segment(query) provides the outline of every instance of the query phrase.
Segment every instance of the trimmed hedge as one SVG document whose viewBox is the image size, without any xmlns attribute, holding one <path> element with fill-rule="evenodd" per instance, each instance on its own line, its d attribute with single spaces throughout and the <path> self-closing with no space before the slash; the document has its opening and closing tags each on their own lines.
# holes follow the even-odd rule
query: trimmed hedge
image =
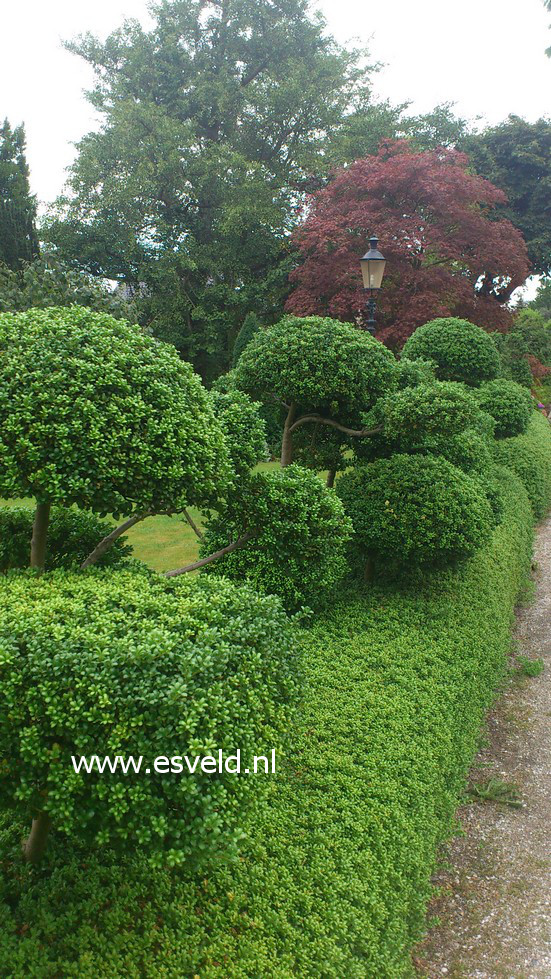
<svg viewBox="0 0 551 979">
<path fill-rule="evenodd" d="M 509 467 L 522 481 L 528 494 L 535 519 L 542 519 L 551 505 L 551 426 L 545 417 L 538 412 L 533 412 L 529 426 L 524 434 L 496 442 L 493 449 L 495 459 L 498 464 Z"/>
<path fill-rule="evenodd" d="M 87 859 L 84 874 L 78 854 L 38 880 L 15 865 L 5 877 L 0 959 L 4 974 L 46 979 L 61 975 L 83 979 L 117 979 L 129 976 L 163 976 L 169 979 L 198 976 L 202 979 L 297 979 L 400 979 L 411 974 L 409 952 L 422 933 L 437 845 L 451 832 L 458 796 L 477 746 L 480 725 L 506 663 L 514 601 L 529 569 L 532 517 L 526 493 L 518 479 L 505 469 L 501 474 L 506 500 L 505 518 L 488 545 L 458 570 L 427 576 L 408 591 L 386 585 L 342 597 L 341 602 L 303 635 L 305 694 L 291 737 L 292 745 L 267 801 L 253 809 L 247 825 L 251 838 L 238 865 L 200 878 L 181 879 L 160 871 L 148 872 L 138 856 L 121 868 L 109 853 Z"/>
<path fill-rule="evenodd" d="M 288 703 L 296 688 L 295 646 L 289 624 L 276 599 L 259 597 L 252 589 L 216 579 L 168 579 L 146 572 L 109 570 L 77 574 L 59 571 L 37 576 L 31 572 L 13 572 L 0 577 L 0 800 L 13 811 L 23 832 L 40 809 L 49 813 L 54 829 L 73 845 L 112 846 L 133 852 L 136 846 L 156 864 L 208 864 L 235 851 L 242 834 L 242 808 L 262 791 L 262 781 L 222 771 L 166 774 L 146 769 L 157 756 L 234 754 L 238 747 L 247 760 L 278 745 L 288 722 Z M 71 756 L 144 756 L 144 772 L 74 773 Z"/>
<path fill-rule="evenodd" d="M 53 507 L 50 518 L 46 559 L 46 571 L 61 568 L 76 570 L 102 539 L 114 529 L 115 524 L 101 519 L 93 513 L 60 507 Z M 0 511 L 0 572 L 16 568 L 23 569 L 29 566 L 32 529 L 35 511 L 28 507 L 2 507 Z M 99 560 L 97 566 L 102 567 L 118 565 L 132 554 L 133 548 L 127 542 L 127 536 L 121 536 Z"/>
</svg>

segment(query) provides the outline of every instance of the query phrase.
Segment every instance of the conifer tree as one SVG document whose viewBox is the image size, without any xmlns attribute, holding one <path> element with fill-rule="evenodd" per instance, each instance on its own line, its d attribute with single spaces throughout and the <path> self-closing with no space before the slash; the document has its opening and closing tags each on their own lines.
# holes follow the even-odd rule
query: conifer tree
<svg viewBox="0 0 551 979">
<path fill-rule="evenodd" d="M 23 262 L 32 260 L 38 256 L 39 251 L 38 240 L 35 226 L 36 214 L 36 198 L 30 193 L 29 170 L 25 154 L 25 133 L 22 125 L 12 129 L 7 117 L 0 128 L 0 262 L 12 269 L 18 269 Z"/>
</svg>

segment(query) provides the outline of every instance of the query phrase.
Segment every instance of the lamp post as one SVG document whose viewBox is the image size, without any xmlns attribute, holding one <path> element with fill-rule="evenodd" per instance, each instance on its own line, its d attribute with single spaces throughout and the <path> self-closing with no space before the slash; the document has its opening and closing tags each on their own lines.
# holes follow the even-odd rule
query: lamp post
<svg viewBox="0 0 551 979">
<path fill-rule="evenodd" d="M 367 309 L 368 313 L 367 328 L 370 333 L 374 335 L 376 327 L 375 320 L 376 300 L 375 296 L 376 292 L 381 286 L 385 268 L 386 260 L 377 247 L 379 239 L 375 236 L 371 236 L 370 241 L 370 250 L 360 259 L 364 290 L 370 294 L 367 300 Z"/>
</svg>

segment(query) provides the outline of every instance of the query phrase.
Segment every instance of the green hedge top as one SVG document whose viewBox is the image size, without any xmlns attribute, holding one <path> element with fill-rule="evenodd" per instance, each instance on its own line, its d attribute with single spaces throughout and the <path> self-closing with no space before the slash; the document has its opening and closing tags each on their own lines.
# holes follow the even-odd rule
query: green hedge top
<svg viewBox="0 0 551 979">
<path fill-rule="evenodd" d="M 403 357 L 412 360 L 421 359 L 433 361 L 436 366 L 436 376 L 441 380 L 459 381 L 474 386 L 497 377 L 500 370 L 500 358 L 492 339 L 484 330 L 469 321 L 452 317 L 435 319 L 417 328 L 404 346 L 402 353 Z"/>
<path fill-rule="evenodd" d="M 77 574 L 54 572 L 37 577 L 31 573 L 12 573 L 0 578 L 0 799 L 19 812 L 22 827 L 39 808 L 49 811 L 55 829 L 77 840 L 139 848 L 159 863 L 203 862 L 231 851 L 239 837 L 242 806 L 262 790 L 262 777 L 212 774 L 89 774 L 73 772 L 71 755 L 142 755 L 151 763 L 154 757 L 242 751 L 245 757 L 265 754 L 279 745 L 287 717 L 287 706 L 296 686 L 293 643 L 287 619 L 275 598 L 261 598 L 251 590 L 220 579 L 168 580 L 150 574 L 111 570 Z"/>
<path fill-rule="evenodd" d="M 191 366 L 181 361 L 175 349 L 141 332 L 139 328 L 105 314 L 74 306 L 0 315 L 0 454 L 3 464 L 0 473 L 0 496 L 9 497 L 27 496 L 64 505 L 74 504 L 101 513 L 129 513 L 136 507 L 160 510 L 188 503 L 203 505 L 217 498 L 227 476 L 227 455 L 222 432 L 214 417 L 207 394 Z"/>
</svg>

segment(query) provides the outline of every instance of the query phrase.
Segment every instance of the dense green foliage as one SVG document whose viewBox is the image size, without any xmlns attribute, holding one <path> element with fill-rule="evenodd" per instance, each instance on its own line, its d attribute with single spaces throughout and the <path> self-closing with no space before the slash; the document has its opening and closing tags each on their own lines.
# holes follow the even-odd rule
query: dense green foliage
<svg viewBox="0 0 551 979">
<path fill-rule="evenodd" d="M 51 513 L 48 531 L 48 545 L 46 555 L 46 570 L 63 568 L 76 570 L 102 539 L 113 530 L 114 525 L 88 512 L 60 507 L 53 507 Z M 0 571 L 28 567 L 34 511 L 27 507 L 2 507 L 0 511 Z M 122 536 L 99 558 L 98 565 L 103 567 L 117 565 L 132 553 L 132 548 L 127 542 L 127 538 Z"/>
<path fill-rule="evenodd" d="M 410 975 L 409 948 L 422 935 L 437 847 L 452 830 L 457 799 L 477 747 L 482 717 L 491 703 L 509 651 L 512 608 L 529 566 L 532 519 L 525 493 L 514 476 L 501 473 L 507 499 L 506 517 L 487 546 L 458 570 L 429 575 L 402 590 L 388 584 L 347 595 L 303 634 L 305 693 L 291 733 L 290 749 L 268 798 L 252 808 L 247 826 L 250 837 L 239 864 L 190 881 L 146 868 L 138 853 L 122 866 L 107 853 L 87 856 L 83 873 L 80 852 L 68 856 L 64 843 L 52 855 L 52 869 L 39 877 L 22 874 L 17 862 L 6 861 L 0 958 L 5 973 L 33 977 L 73 975 L 83 979 L 126 979 L 128 975 L 203 976 L 213 979 L 323 977 L 327 979 L 396 979 Z"/>
<path fill-rule="evenodd" d="M 397 377 L 396 363 L 391 352 L 368 334 L 353 327 L 328 318 L 287 316 L 277 324 L 256 334 L 244 351 L 234 372 L 236 384 L 252 396 L 289 405 L 295 403 L 302 412 L 320 412 L 341 420 L 356 419 L 380 397 L 395 385 Z"/>
<path fill-rule="evenodd" d="M 526 430 L 534 408 L 534 402 L 529 392 L 525 388 L 511 380 L 499 378 L 482 385 L 477 393 L 477 399 L 482 409 L 493 417 L 495 421 L 494 433 L 496 438 L 504 438 L 522 434 Z"/>
<path fill-rule="evenodd" d="M 30 194 L 29 173 L 25 152 L 25 134 L 23 125 L 13 128 L 6 118 L 0 128 L 0 270 L 4 265 L 9 269 L 18 269 L 23 262 L 33 260 L 38 254 L 38 240 L 35 227 L 37 209 L 36 198 Z"/>
<path fill-rule="evenodd" d="M 354 527 L 353 548 L 365 561 L 373 557 L 379 570 L 420 565 L 441 566 L 469 556 L 487 541 L 494 526 L 494 518 L 490 504 L 479 482 L 441 457 L 396 454 L 388 459 L 380 459 L 345 473 L 337 483 L 337 492 Z"/>
<path fill-rule="evenodd" d="M 523 482 L 532 506 L 535 519 L 541 519 L 547 512 L 551 504 L 551 425 L 539 412 L 534 412 L 527 430 L 524 434 L 496 442 L 494 446 L 494 457 L 499 464 L 508 466 Z"/>
<path fill-rule="evenodd" d="M 513 327 L 507 334 L 493 333 L 492 338 L 500 354 L 503 376 L 527 387 L 531 387 L 535 379 L 539 379 L 551 370 L 551 328 L 548 320 L 540 310 L 524 307 L 515 315 Z"/>
<path fill-rule="evenodd" d="M 144 768 L 158 756 L 173 757 L 235 753 L 238 747 L 247 761 L 279 744 L 287 717 L 287 704 L 296 685 L 293 648 L 287 621 L 277 602 L 221 580 L 168 580 L 157 576 L 115 570 L 76 574 L 56 571 L 38 578 L 30 572 L 3 576 L 0 586 L 0 799 L 14 811 L 23 829 L 38 810 L 47 810 L 57 831 L 71 838 L 134 850 L 136 844 L 155 861 L 171 864 L 207 862 L 230 852 L 241 835 L 241 807 L 262 789 L 259 780 L 201 771 L 167 774 L 157 772 L 75 773 L 70 756 L 144 756 Z"/>
<path fill-rule="evenodd" d="M 136 321 L 137 316 L 135 304 L 123 297 L 118 290 L 109 290 L 102 282 L 87 274 L 65 265 L 52 255 L 43 255 L 31 262 L 26 262 L 16 269 L 0 265 L 0 312 L 19 312 L 35 307 L 41 308 L 76 305 L 89 307 L 132 322 Z"/>
<path fill-rule="evenodd" d="M 485 434 L 492 434 L 493 423 L 480 407 L 473 393 L 462 384 L 450 381 L 444 382 L 422 383 L 412 389 L 405 389 L 382 399 L 369 417 L 375 422 L 379 421 L 384 427 L 377 440 L 388 447 L 388 451 L 407 452 L 431 446 L 444 446 L 447 440 L 468 429 L 477 430 Z"/>
<path fill-rule="evenodd" d="M 433 361 L 418 358 L 414 360 L 410 360 L 403 356 L 398 362 L 398 389 L 409 388 L 414 387 L 422 383 L 428 383 L 435 379 L 435 366 Z"/>
<path fill-rule="evenodd" d="M 215 415 L 222 429 L 225 441 L 234 471 L 240 475 L 247 473 L 259 462 L 267 459 L 266 428 L 264 421 L 259 412 L 260 406 L 242 392 L 234 390 L 227 393 L 212 391 L 209 397 Z"/>
<path fill-rule="evenodd" d="M 162 510 L 189 503 L 204 504 L 218 498 L 227 470 L 227 455 L 223 437 L 205 391 L 190 365 L 182 362 L 173 348 L 157 341 L 121 320 L 77 306 L 0 314 L 0 454 L 4 463 L 0 474 L 0 495 L 7 497 L 32 497 L 65 505 L 73 504 L 102 513 L 129 513 L 136 507 Z"/>
<path fill-rule="evenodd" d="M 316 606 L 324 601 L 328 593 L 343 576 L 346 569 L 345 546 L 351 532 L 350 522 L 344 515 L 342 505 L 332 490 L 327 489 L 315 473 L 294 464 L 280 470 L 253 474 L 245 489 L 229 499 L 228 507 L 208 525 L 200 553 L 208 555 L 248 532 L 255 534 L 248 543 L 209 566 L 209 571 L 240 581 L 247 579 L 262 591 L 278 595 L 288 610 L 295 610 L 303 605 Z"/>
<path fill-rule="evenodd" d="M 257 316 L 253 313 L 248 313 L 244 320 L 234 343 L 232 358 L 232 365 L 234 368 L 243 351 L 254 335 L 260 328 L 260 322 Z"/>
<path fill-rule="evenodd" d="M 545 276 L 551 274 L 551 235 L 549 225 L 549 211 L 551 204 L 551 120 L 544 118 L 531 122 L 511 114 L 506 120 L 496 126 L 487 128 L 481 132 L 470 134 L 462 139 L 460 145 L 468 153 L 473 168 L 484 177 L 503 190 L 507 196 L 507 201 L 498 207 L 500 215 L 507 218 L 522 232 L 526 242 L 533 272 Z"/>
<path fill-rule="evenodd" d="M 468 321 L 452 317 L 435 319 L 416 329 L 403 347 L 403 357 L 412 360 L 419 358 L 433 361 L 436 366 L 436 376 L 441 380 L 459 381 L 474 386 L 498 376 L 500 366 L 499 357 L 491 338 L 481 329 Z"/>
</svg>

